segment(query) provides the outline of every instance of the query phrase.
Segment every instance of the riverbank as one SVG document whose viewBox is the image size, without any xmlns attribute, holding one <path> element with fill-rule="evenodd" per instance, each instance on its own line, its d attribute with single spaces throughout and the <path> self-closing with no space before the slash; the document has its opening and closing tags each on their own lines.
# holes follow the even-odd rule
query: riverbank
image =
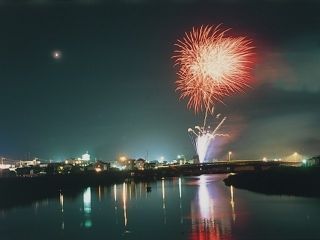
<svg viewBox="0 0 320 240">
<path fill-rule="evenodd" d="M 320 167 L 307 168 L 305 167 L 281 167 L 279 168 L 274 168 L 264 171 L 260 171 L 244 173 L 238 173 L 233 175 L 229 175 L 224 181 L 227 186 L 232 186 L 236 188 L 243 189 L 255 192 L 260 193 L 271 195 L 286 195 L 308 197 L 320 197 L 320 192 L 319 188 L 320 182 Z"/>
<path fill-rule="evenodd" d="M 187 172 L 182 172 L 179 170 L 171 168 L 171 169 L 136 171 L 109 171 L 97 173 L 95 171 L 78 173 L 47 175 L 30 177 L 6 177 L 0 178 L 0 190 L 1 194 L 0 203 L 0 209 L 6 209 L 14 207 L 27 205 L 35 201 L 39 201 L 45 199 L 58 197 L 61 192 L 66 196 L 74 197 L 81 193 L 84 188 L 88 187 L 109 186 L 115 184 L 132 181 L 137 182 L 150 182 L 158 180 L 164 177 L 166 178 L 179 176 L 183 175 L 186 176 L 191 174 Z M 200 174 L 195 173 L 191 175 L 198 175 Z"/>
</svg>

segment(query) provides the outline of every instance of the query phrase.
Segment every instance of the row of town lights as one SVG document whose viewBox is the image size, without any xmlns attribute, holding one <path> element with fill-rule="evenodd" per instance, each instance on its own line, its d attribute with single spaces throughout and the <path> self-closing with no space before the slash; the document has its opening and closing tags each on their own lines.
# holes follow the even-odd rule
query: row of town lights
<svg viewBox="0 0 320 240">
<path fill-rule="evenodd" d="M 232 151 L 229 151 L 228 154 L 228 161 L 231 161 Z M 121 161 L 125 161 L 128 159 L 124 156 L 121 156 L 120 159 Z M 160 162 L 163 162 L 165 158 L 162 156 L 159 158 Z M 299 153 L 295 152 L 293 154 L 296 159 L 298 155 L 298 154 Z M 178 159 L 184 156 L 182 155 L 177 155 L 177 157 Z M 267 158 L 265 157 L 262 158 L 263 161 L 267 161 Z M 274 160 L 280 160 L 281 162 L 281 158 L 277 159 Z"/>
</svg>

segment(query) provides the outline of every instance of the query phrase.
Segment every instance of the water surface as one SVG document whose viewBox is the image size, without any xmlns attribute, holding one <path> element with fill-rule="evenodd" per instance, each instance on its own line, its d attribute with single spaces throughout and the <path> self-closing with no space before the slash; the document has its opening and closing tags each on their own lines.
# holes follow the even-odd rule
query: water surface
<svg viewBox="0 0 320 240">
<path fill-rule="evenodd" d="M 320 239 L 320 199 L 284 196 L 269 196 L 225 186 L 223 182 L 224 175 L 203 175 L 198 177 L 177 178 L 165 179 L 151 183 L 125 183 L 104 187 L 86 187 L 78 196 L 68 197 L 62 192 L 54 198 L 37 201 L 30 205 L 0 210 L 0 240 L 23 239 L 142 239 L 237 239 Z M 147 192 L 147 186 L 151 186 L 151 192 Z"/>
</svg>

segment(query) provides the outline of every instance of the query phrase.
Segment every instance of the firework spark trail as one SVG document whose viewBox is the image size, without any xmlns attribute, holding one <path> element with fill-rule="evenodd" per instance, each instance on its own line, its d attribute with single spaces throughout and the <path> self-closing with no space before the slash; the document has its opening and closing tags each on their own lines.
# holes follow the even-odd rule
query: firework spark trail
<svg viewBox="0 0 320 240">
<path fill-rule="evenodd" d="M 188 129 L 188 133 L 189 133 L 192 139 L 195 148 L 199 158 L 199 162 L 201 163 L 205 162 L 205 161 L 207 157 L 207 151 L 210 145 L 215 138 L 219 136 L 229 136 L 226 134 L 221 134 L 216 132 L 220 129 L 220 128 L 226 119 L 226 117 L 224 117 L 217 125 L 213 130 L 209 127 L 205 127 L 195 126 L 194 129 L 190 128 Z M 218 119 L 219 115 L 217 115 Z"/>
<path fill-rule="evenodd" d="M 176 44 L 177 49 L 173 57 L 175 60 L 175 65 L 179 67 L 176 91 L 180 92 L 180 99 L 189 98 L 187 106 L 196 112 L 207 111 L 213 106 L 215 102 L 222 102 L 222 98 L 231 94 L 231 93 L 243 91 L 249 84 L 252 61 L 250 60 L 253 55 L 251 41 L 244 37 L 233 37 L 227 36 L 227 32 L 231 29 L 222 30 L 220 25 L 214 28 L 207 26 L 197 29 L 193 28 L 192 32 L 185 33 L 185 37 Z"/>
</svg>

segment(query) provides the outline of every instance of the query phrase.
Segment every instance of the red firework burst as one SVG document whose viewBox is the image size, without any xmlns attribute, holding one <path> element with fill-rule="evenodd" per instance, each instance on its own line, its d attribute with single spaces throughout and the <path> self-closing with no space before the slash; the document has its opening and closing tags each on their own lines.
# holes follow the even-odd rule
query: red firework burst
<svg viewBox="0 0 320 240">
<path fill-rule="evenodd" d="M 231 29 L 222 30 L 219 25 L 215 28 L 208 26 L 197 29 L 193 28 L 191 32 L 185 33 L 185 37 L 177 42 L 174 58 L 176 63 L 179 67 L 178 75 L 179 79 L 176 81 L 177 89 L 180 93 L 180 98 L 189 98 L 188 103 L 188 108 L 193 108 L 195 112 L 211 108 L 216 101 L 222 101 L 223 96 L 227 96 L 232 93 L 242 91 L 249 86 L 249 80 L 251 79 L 250 72 L 252 64 L 251 58 L 253 54 L 253 48 L 251 40 L 244 37 L 235 37 L 227 36 L 227 32 Z"/>
</svg>

